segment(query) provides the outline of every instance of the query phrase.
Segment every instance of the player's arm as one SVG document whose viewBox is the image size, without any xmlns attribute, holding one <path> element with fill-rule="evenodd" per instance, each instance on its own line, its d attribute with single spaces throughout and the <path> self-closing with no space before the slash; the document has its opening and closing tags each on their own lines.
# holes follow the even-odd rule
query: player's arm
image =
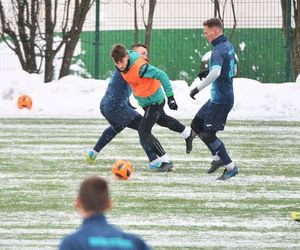
<svg viewBox="0 0 300 250">
<path fill-rule="evenodd" d="M 193 89 L 191 90 L 190 94 L 191 98 L 195 99 L 194 96 L 200 91 L 212 83 L 220 76 L 222 67 L 224 60 L 226 51 L 223 49 L 214 49 L 212 52 L 210 60 L 210 65 L 212 65 L 207 76 L 204 81 L 203 81 L 199 84 Z"/>
<path fill-rule="evenodd" d="M 203 81 L 199 84 L 193 89 L 191 90 L 190 95 L 194 100 L 195 98 L 193 97 L 203 89 L 212 83 L 220 76 L 221 72 L 221 66 L 217 65 L 214 65 L 211 70 L 208 74 L 204 81 Z"/>
<path fill-rule="evenodd" d="M 178 108 L 177 104 L 174 98 L 174 95 L 173 90 L 171 85 L 170 80 L 168 76 L 164 71 L 157 68 L 150 64 L 146 64 L 144 65 L 143 65 L 140 71 L 140 76 L 159 80 L 160 81 L 162 85 L 166 96 L 167 96 L 168 100 L 168 104 L 169 108 L 173 110 L 177 110 Z"/>
</svg>

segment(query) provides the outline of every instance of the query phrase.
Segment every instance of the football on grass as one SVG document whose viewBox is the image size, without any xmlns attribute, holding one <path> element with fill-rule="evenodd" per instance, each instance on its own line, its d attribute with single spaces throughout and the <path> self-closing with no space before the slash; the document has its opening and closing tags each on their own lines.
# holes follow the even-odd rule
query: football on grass
<svg viewBox="0 0 300 250">
<path fill-rule="evenodd" d="M 134 169 L 131 163 L 127 160 L 119 160 L 117 161 L 116 161 L 112 168 L 112 172 L 116 178 L 120 179 L 125 180 L 129 179 L 133 174 L 134 173 Z"/>
</svg>

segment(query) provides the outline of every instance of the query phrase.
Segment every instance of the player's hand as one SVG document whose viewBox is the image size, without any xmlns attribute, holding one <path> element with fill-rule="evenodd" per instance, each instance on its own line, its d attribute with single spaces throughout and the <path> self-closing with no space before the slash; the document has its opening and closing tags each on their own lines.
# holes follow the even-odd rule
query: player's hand
<svg viewBox="0 0 300 250">
<path fill-rule="evenodd" d="M 203 78 L 206 78 L 209 72 L 209 70 L 208 69 L 204 69 L 202 70 L 198 73 L 198 77 L 200 78 L 201 81 Z"/>
<path fill-rule="evenodd" d="M 196 87 L 190 91 L 190 97 L 195 100 L 195 97 L 194 96 L 199 93 L 199 91 L 197 87 Z"/>
<path fill-rule="evenodd" d="M 170 96 L 169 98 L 168 96 L 168 105 L 171 110 L 177 110 L 178 108 L 178 106 L 174 98 L 174 96 Z"/>
</svg>

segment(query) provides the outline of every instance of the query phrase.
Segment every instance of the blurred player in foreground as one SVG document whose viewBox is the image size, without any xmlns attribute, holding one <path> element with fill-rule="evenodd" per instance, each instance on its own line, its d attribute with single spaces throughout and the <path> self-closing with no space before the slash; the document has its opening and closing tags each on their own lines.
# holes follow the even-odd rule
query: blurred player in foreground
<svg viewBox="0 0 300 250">
<path fill-rule="evenodd" d="M 104 178 L 95 176 L 88 177 L 81 183 L 78 196 L 75 202 L 75 206 L 83 220 L 81 227 L 76 231 L 68 236 L 64 237 L 59 247 L 59 250 L 99 250 L 103 249 L 108 250 L 120 250 L 124 249 L 135 250 L 148 250 L 150 249 L 142 239 L 132 234 L 126 233 L 114 226 L 108 223 L 104 214 L 108 210 L 112 208 L 112 202 L 109 193 L 109 189 L 107 181 Z"/>
</svg>

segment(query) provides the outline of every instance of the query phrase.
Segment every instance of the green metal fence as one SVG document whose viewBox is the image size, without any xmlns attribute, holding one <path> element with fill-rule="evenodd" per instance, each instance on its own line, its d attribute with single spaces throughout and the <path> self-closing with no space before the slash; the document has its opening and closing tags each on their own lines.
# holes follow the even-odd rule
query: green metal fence
<svg viewBox="0 0 300 250">
<path fill-rule="evenodd" d="M 225 32 L 234 45 L 239 61 L 239 76 L 258 80 L 262 82 L 283 82 L 287 80 L 286 42 L 282 32 L 282 17 L 280 1 L 270 0 L 264 1 L 246 0 L 236 0 L 234 4 L 234 12 L 230 1 L 220 1 L 220 12 L 224 20 Z M 171 79 L 178 79 L 193 78 L 198 71 L 203 55 L 211 49 L 203 35 L 202 25 L 203 21 L 214 16 L 214 5 L 211 1 L 181 0 L 158 1 L 156 5 L 151 43 L 151 63 L 167 71 Z M 112 44 L 121 42 L 128 46 L 134 43 L 134 1 L 114 0 L 99 4 L 100 22 L 100 54 L 99 77 L 103 79 L 111 74 L 113 67 L 109 54 Z M 84 60 L 88 70 L 95 78 L 95 57 L 93 45 L 94 33 L 91 27 L 91 31 L 83 31 L 82 40 L 91 42 L 82 43 L 86 52 Z M 139 41 L 144 43 L 144 30 L 142 10 L 141 5 L 142 1 L 138 1 L 138 13 Z M 144 16 L 147 16 L 147 6 L 145 6 Z M 97 11 L 93 8 L 92 12 Z"/>
<path fill-rule="evenodd" d="M 282 32 L 282 21 L 281 5 L 279 0 L 267 0 L 263 1 L 249 0 L 236 0 L 232 1 L 219 1 L 220 13 L 224 21 L 225 33 L 234 45 L 239 61 L 239 77 L 256 79 L 262 82 L 285 82 L 290 76 L 288 65 L 290 61 L 287 57 L 286 48 L 286 42 Z M 202 21 L 215 16 L 214 1 L 202 0 L 157 0 L 153 22 L 153 28 L 151 42 L 151 63 L 165 70 L 172 80 L 185 79 L 191 79 L 196 76 L 200 66 L 202 58 L 211 48 L 202 34 Z M 130 47 L 134 42 L 134 0 L 113 0 L 103 1 L 97 0 L 87 17 L 81 36 L 81 52 L 79 56 L 87 72 L 86 76 L 103 79 L 110 76 L 114 66 L 110 57 L 110 50 L 113 44 L 122 43 Z M 144 42 L 145 31 L 144 22 L 147 23 L 148 5 L 142 6 L 145 1 L 137 0 L 137 22 L 139 30 L 139 42 Z M 97 33 L 97 24 L 100 29 Z M 0 59 L 0 69 L 2 64 Z"/>
</svg>

